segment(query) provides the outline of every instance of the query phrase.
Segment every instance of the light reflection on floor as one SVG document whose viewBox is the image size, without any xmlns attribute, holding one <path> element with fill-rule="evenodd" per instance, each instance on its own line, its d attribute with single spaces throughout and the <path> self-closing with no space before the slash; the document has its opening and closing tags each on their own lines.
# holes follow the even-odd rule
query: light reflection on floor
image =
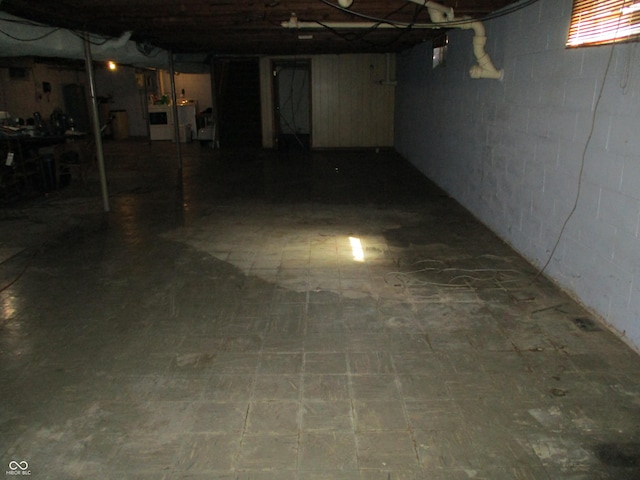
<svg viewBox="0 0 640 480">
<path fill-rule="evenodd" d="M 183 176 L 178 176 L 173 150 L 165 143 L 123 142 L 106 144 L 112 213 L 102 214 L 97 178 L 21 208 L 25 214 L 6 230 L 0 248 L 26 248 L 0 264 L 1 287 L 21 278 L 0 293 L 1 460 L 18 468 L 25 461 L 36 478 L 88 478 L 431 479 L 508 478 L 527 479 L 634 478 L 640 457 L 640 358 L 605 329 L 582 328 L 590 314 L 543 279 L 534 279 L 536 271 L 392 152 L 354 152 L 280 153 L 244 150 L 221 152 L 186 144 Z"/>
</svg>

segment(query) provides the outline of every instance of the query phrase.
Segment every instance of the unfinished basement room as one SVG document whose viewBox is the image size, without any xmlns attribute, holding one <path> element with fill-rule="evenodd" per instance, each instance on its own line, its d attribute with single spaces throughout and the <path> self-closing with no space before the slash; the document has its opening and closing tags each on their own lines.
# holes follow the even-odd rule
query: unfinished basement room
<svg viewBox="0 0 640 480">
<path fill-rule="evenodd" d="M 0 462 L 7 478 L 149 480 L 640 480 L 640 0 L 56 0 L 0 0 Z"/>
</svg>

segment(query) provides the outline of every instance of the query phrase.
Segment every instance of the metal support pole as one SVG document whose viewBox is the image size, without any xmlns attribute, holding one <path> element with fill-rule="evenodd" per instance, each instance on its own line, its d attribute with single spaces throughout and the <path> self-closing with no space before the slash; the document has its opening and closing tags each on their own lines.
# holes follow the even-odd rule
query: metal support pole
<svg viewBox="0 0 640 480">
<path fill-rule="evenodd" d="M 152 143 L 151 136 L 151 130 L 149 118 L 149 101 L 148 78 L 148 72 L 145 68 L 142 73 L 142 76 L 144 85 L 143 90 L 144 98 L 143 100 L 144 116 L 146 120 L 146 131 L 149 145 Z"/>
<path fill-rule="evenodd" d="M 177 153 L 178 159 L 178 166 L 181 171 L 182 169 L 182 160 L 180 139 L 179 130 L 179 122 L 178 113 L 177 98 L 175 84 L 175 75 L 173 57 L 173 53 L 169 51 L 169 69 L 171 90 L 172 106 L 174 122 L 174 133 Z"/>
<path fill-rule="evenodd" d="M 93 65 L 91 50 L 88 33 L 84 32 L 84 39 L 85 66 L 90 87 L 91 106 L 92 114 L 92 125 L 96 150 L 104 211 L 109 212 L 110 210 L 109 199 L 104 161 L 104 156 L 102 140 L 102 135 L 99 117 Z"/>
<path fill-rule="evenodd" d="M 218 89 L 219 87 L 217 78 L 219 78 L 218 71 L 221 70 L 221 63 L 213 59 L 210 62 L 210 77 L 212 101 L 212 114 L 211 118 L 212 124 L 212 148 L 219 148 L 219 110 L 219 100 Z"/>
</svg>

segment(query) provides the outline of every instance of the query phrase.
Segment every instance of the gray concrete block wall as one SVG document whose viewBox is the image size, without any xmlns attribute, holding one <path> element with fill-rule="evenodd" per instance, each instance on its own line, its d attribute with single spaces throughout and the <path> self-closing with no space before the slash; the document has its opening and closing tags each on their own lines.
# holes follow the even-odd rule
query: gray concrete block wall
<svg viewBox="0 0 640 480">
<path fill-rule="evenodd" d="M 470 79 L 467 72 L 474 62 L 471 31 L 451 31 L 446 66 L 431 69 L 431 46 L 425 43 L 398 57 L 395 138 L 396 149 L 538 267 L 547 261 L 580 188 L 579 201 L 545 273 L 599 314 L 634 346 L 640 350 L 640 46 L 636 43 L 606 47 L 565 49 L 572 0 L 543 0 L 517 12 L 485 23 L 488 37 L 487 50 L 497 67 L 506 69 L 504 81 Z"/>
</svg>

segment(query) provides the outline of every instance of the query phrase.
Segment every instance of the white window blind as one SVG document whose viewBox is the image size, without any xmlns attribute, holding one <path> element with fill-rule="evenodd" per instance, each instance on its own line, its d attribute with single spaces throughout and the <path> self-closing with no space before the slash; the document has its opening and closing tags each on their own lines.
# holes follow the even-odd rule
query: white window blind
<svg viewBox="0 0 640 480">
<path fill-rule="evenodd" d="M 568 47 L 599 45 L 640 39 L 640 0 L 574 0 L 570 28 L 567 43 Z"/>
</svg>

